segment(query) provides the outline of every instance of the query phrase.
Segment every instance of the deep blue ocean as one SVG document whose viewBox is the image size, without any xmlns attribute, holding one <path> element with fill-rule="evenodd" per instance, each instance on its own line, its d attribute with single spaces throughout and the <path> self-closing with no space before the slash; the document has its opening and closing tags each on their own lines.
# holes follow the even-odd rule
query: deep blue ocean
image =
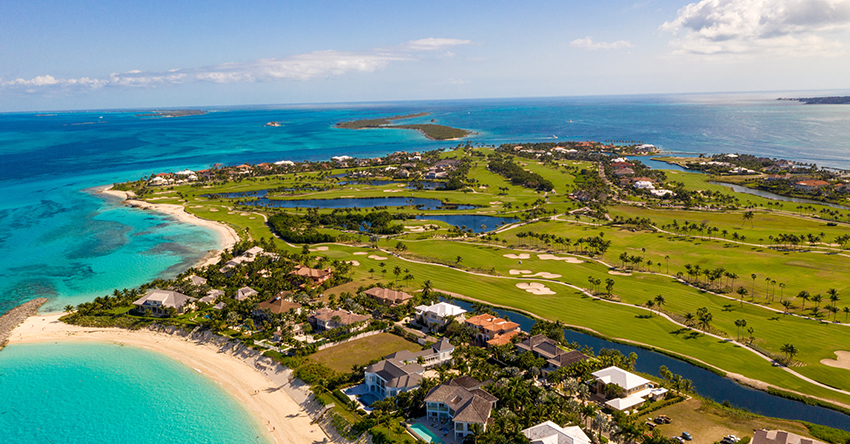
<svg viewBox="0 0 850 444">
<path fill-rule="evenodd" d="M 0 114 L 0 313 L 35 296 L 51 299 L 41 311 L 60 311 L 63 307 L 110 293 L 115 288 L 131 288 L 157 277 L 170 277 L 182 271 L 219 244 L 213 233 L 158 214 L 131 209 L 92 191 L 94 187 L 138 178 L 152 173 L 205 168 L 217 163 L 230 164 L 327 159 L 334 155 L 377 156 L 401 150 L 412 151 L 454 147 L 458 142 L 429 141 L 415 131 L 383 129 L 353 131 L 332 128 L 339 121 L 428 111 L 432 114 L 414 121 L 437 123 L 476 131 L 469 141 L 489 144 L 578 140 L 627 140 L 651 143 L 670 153 L 704 153 L 739 152 L 815 163 L 850 170 L 850 105 L 806 105 L 774 99 L 800 93 L 556 98 L 294 106 L 274 106 L 212 109 L 206 115 L 175 118 L 136 117 L 137 111 L 103 111 Z M 15 443 L 46 442 L 40 433 L 50 433 L 49 439 L 76 434 L 86 438 L 102 428 L 133 429 L 139 421 L 130 415 L 114 418 L 98 414 L 86 424 L 90 429 L 56 429 L 54 418 L 72 413 L 72 419 L 100 405 L 99 396 L 62 393 L 84 402 L 84 408 L 53 401 L 48 391 L 39 399 L 39 386 L 26 385 L 30 378 L 47 385 L 98 365 L 116 375 L 129 371 L 122 363 L 126 352 L 110 349 L 69 349 L 68 354 L 49 344 L 11 346 L 0 353 L 0 399 L 16 401 L 23 409 L 32 409 L 28 422 L 15 422 Z M 200 424 L 215 423 L 217 412 L 232 412 L 231 398 L 208 398 Z M 130 409 L 135 403 L 161 395 L 142 389 L 125 400 L 109 398 Z M 163 441 L 152 436 L 132 442 L 253 442 L 242 439 Z M 133 380 L 119 377 L 108 390 L 118 398 Z M 187 413 L 175 429 L 194 430 L 193 416 Z M 145 421 L 162 421 L 154 409 L 146 409 Z M 89 441 L 55 440 L 50 442 L 119 442 L 93 438 Z M 192 391 L 176 389 L 169 396 L 185 396 Z M 283 121 L 283 127 L 263 127 L 269 121 Z M 0 421 L 8 420 L 15 412 L 5 409 Z M 132 358 L 144 363 L 153 358 L 132 354 Z M 166 413 L 172 404 L 158 408 Z"/>
<path fill-rule="evenodd" d="M 332 128 L 336 121 L 428 111 L 433 113 L 416 121 L 431 121 L 476 131 L 470 141 L 491 144 L 534 141 L 581 140 L 634 140 L 653 144 L 669 152 L 741 152 L 813 162 L 819 165 L 850 169 L 850 105 L 811 105 L 773 100 L 783 94 L 760 94 L 600 97 L 426 102 L 214 109 L 206 115 L 177 118 L 136 117 L 137 111 L 97 111 L 38 114 L 0 114 L 0 260 L 0 312 L 32 297 L 50 297 L 50 311 L 125 287 L 133 287 L 158 276 L 173 276 L 217 246 L 217 240 L 208 231 L 172 221 L 158 214 L 128 209 L 91 192 L 90 188 L 158 172 L 249 162 L 326 159 L 334 155 L 371 156 L 402 150 L 422 150 L 456 146 L 457 142 L 429 141 L 415 131 L 382 129 L 352 131 Z M 284 122 L 283 127 L 263 127 L 271 120 Z"/>
</svg>

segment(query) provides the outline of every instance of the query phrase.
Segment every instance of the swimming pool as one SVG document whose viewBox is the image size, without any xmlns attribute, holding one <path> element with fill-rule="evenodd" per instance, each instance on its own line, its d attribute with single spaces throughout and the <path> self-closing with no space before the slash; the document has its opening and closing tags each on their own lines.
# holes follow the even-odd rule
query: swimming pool
<svg viewBox="0 0 850 444">
<path fill-rule="evenodd" d="M 441 439 L 421 423 L 413 423 L 409 428 L 420 438 L 429 443 L 442 444 L 443 442 Z"/>
</svg>

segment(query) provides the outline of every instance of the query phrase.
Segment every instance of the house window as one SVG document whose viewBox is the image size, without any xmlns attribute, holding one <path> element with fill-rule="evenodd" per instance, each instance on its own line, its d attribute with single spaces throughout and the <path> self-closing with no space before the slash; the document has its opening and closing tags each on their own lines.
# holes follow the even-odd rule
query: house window
<svg viewBox="0 0 850 444">
<path fill-rule="evenodd" d="M 458 431 L 463 431 L 463 428 L 464 424 L 459 422 L 456 422 L 455 425 L 455 430 Z"/>
</svg>

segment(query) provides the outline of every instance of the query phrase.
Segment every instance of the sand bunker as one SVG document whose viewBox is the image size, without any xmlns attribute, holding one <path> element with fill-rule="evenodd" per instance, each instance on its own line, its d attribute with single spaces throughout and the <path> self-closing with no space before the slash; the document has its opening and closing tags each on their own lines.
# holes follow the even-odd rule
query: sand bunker
<svg viewBox="0 0 850 444">
<path fill-rule="evenodd" d="M 327 246 L 318 246 L 320 247 L 311 248 L 310 251 L 326 251 L 330 248 Z"/>
<path fill-rule="evenodd" d="M 226 214 L 236 214 L 236 212 L 232 211 L 230 211 Z"/>
<path fill-rule="evenodd" d="M 511 269 L 510 271 L 509 269 L 509 274 L 514 275 L 525 274 L 529 274 L 534 272 L 530 270 L 523 270 Z"/>
<path fill-rule="evenodd" d="M 376 260 L 385 260 L 389 258 L 381 256 L 375 255 L 369 255 L 368 258 Z"/>
<path fill-rule="evenodd" d="M 498 201 L 493 201 L 488 203 L 491 205 L 499 205 L 503 203 L 504 202 Z"/>
<path fill-rule="evenodd" d="M 239 216 L 249 216 L 250 214 L 251 213 L 243 212 L 239 214 L 241 215 Z"/>
<path fill-rule="evenodd" d="M 256 219 L 256 217 L 249 217 L 249 219 Z"/>
<path fill-rule="evenodd" d="M 503 255 L 504 257 L 512 259 L 528 259 L 530 258 L 530 254 L 523 253 L 521 254 L 507 254 Z"/>
<path fill-rule="evenodd" d="M 541 283 L 531 282 L 529 283 L 520 283 L 516 284 L 517 287 L 535 295 L 552 295 L 557 294 Z"/>
<path fill-rule="evenodd" d="M 200 205 L 194 205 L 196 206 L 192 206 L 192 208 L 201 208 L 204 206 Z"/>
<path fill-rule="evenodd" d="M 390 189 L 388 190 L 383 190 L 383 192 L 388 193 L 395 193 L 403 191 L 399 189 Z"/>
<path fill-rule="evenodd" d="M 402 188 L 403 188 L 407 185 L 405 184 L 398 184 L 397 187 Z"/>
<path fill-rule="evenodd" d="M 539 272 L 537 273 L 526 277 L 538 277 L 546 279 L 556 279 L 561 277 L 561 275 L 547 272 Z"/>
<path fill-rule="evenodd" d="M 537 257 L 542 260 L 554 260 L 563 261 L 567 263 L 579 264 L 584 262 L 578 258 L 570 257 L 560 257 L 550 254 L 542 254 Z"/>
<path fill-rule="evenodd" d="M 359 252 L 354 252 L 353 255 L 367 255 L 370 253 L 366 252 L 358 251 Z"/>
<path fill-rule="evenodd" d="M 360 265 L 359 261 L 355 260 L 350 260 L 352 261 L 346 261 L 353 266 L 360 266 Z"/>
<path fill-rule="evenodd" d="M 615 271 L 609 271 L 608 274 L 622 276 L 629 276 L 633 275 L 631 273 Z"/>
<path fill-rule="evenodd" d="M 425 231 L 425 227 L 421 226 L 404 226 L 405 229 L 411 232 L 416 233 L 420 233 Z"/>
<path fill-rule="evenodd" d="M 850 370 L 850 352 L 846 351 L 836 351 L 834 352 L 838 359 L 824 359 L 819 362 L 828 366 Z"/>
<path fill-rule="evenodd" d="M 220 210 L 216 208 L 210 208 L 209 211 L 212 212 L 217 212 Z"/>
</svg>

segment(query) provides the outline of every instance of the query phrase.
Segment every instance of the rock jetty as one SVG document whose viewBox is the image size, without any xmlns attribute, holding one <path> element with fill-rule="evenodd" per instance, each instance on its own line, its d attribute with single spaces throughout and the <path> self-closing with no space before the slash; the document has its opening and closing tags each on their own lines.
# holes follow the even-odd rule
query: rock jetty
<svg viewBox="0 0 850 444">
<path fill-rule="evenodd" d="M 37 314 L 38 308 L 45 304 L 49 300 L 46 298 L 38 298 L 24 303 L 8 311 L 0 317 L 0 350 L 5 346 L 12 331 L 25 320 L 29 317 Z"/>
</svg>

